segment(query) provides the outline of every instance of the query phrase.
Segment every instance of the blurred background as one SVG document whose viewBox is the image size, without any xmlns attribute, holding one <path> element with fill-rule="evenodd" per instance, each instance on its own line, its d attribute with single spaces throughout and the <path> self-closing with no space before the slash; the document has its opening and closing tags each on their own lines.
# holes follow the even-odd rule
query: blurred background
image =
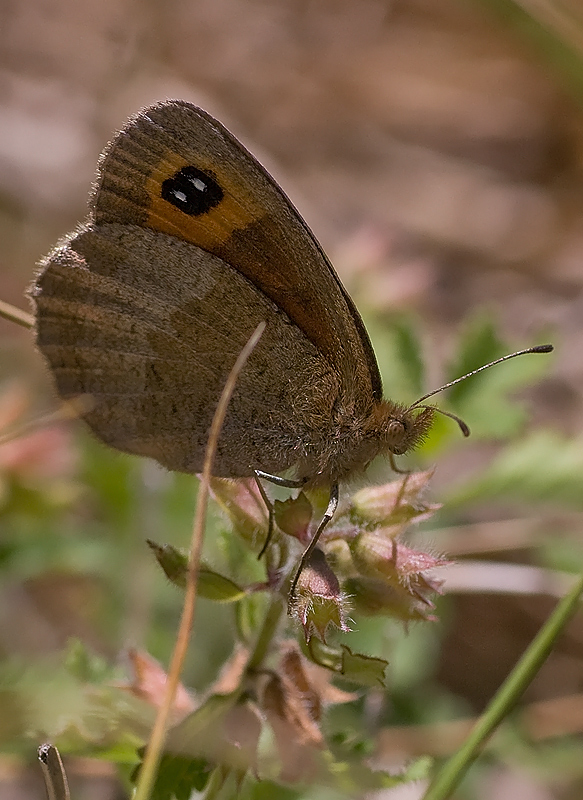
<svg viewBox="0 0 583 800">
<path fill-rule="evenodd" d="M 499 390 L 519 389 L 522 416 L 498 431 L 491 428 L 496 409 L 478 390 L 465 417 L 477 436 L 461 444 L 454 429 L 428 448 L 413 465 L 438 464 L 431 496 L 446 506 L 437 524 L 423 534 L 434 551 L 459 559 L 467 571 L 456 573 L 438 610 L 439 623 L 417 625 L 409 632 L 363 625 L 359 635 L 371 652 L 381 636 L 392 667 L 389 695 L 376 698 L 376 753 L 384 765 L 399 764 L 418 754 L 446 755 L 460 740 L 455 720 L 471 718 L 484 707 L 563 592 L 564 571 L 580 568 L 583 500 L 583 10 L 578 0 L 202 0 L 100 0 L 27 0 L 26 4 L 0 0 L 0 298 L 28 310 L 24 294 L 41 256 L 83 217 L 98 156 L 113 131 L 141 106 L 170 97 L 193 101 L 221 120 L 272 172 L 322 243 L 365 318 L 378 353 L 388 397 L 405 400 L 407 363 L 390 326 L 407 324 L 421 343 L 425 389 L 432 389 L 480 356 L 552 340 L 557 354 L 531 374 L 517 367 L 525 386 L 500 378 Z M 0 447 L 0 669 L 7 702 L 0 714 L 0 798 L 43 796 L 33 756 L 40 735 L 78 731 L 81 712 L 46 696 L 72 636 L 110 665 L 127 645 L 143 646 L 166 664 L 181 598 L 156 571 L 143 543 L 146 536 L 186 546 L 195 494 L 195 482 L 107 452 L 76 426 L 52 425 Z M 500 734 L 459 797 L 573 799 L 583 793 L 583 619 L 574 621 L 525 697 L 522 714 Z M 0 321 L 0 433 L 56 407 L 51 386 L 29 332 Z M 201 690 L 211 680 L 231 647 L 230 617 L 224 611 L 224 629 L 202 604 L 199 645 L 191 657 L 187 682 Z M 120 791 L 108 763 L 77 759 L 72 766 L 80 797 L 110 798 Z M 25 708 L 13 709 L 15 672 L 27 684 Z M 86 735 L 87 755 L 105 741 Z"/>
</svg>

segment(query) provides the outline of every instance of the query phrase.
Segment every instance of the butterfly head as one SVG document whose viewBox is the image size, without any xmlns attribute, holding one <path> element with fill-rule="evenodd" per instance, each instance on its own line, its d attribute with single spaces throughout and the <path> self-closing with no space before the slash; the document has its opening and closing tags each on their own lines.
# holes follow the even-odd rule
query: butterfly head
<svg viewBox="0 0 583 800">
<path fill-rule="evenodd" d="M 382 449 L 395 455 L 401 455 L 413 449 L 424 441 L 431 427 L 434 417 L 434 408 L 430 406 L 420 407 L 409 407 L 384 400 L 377 408 L 378 417 L 377 422 L 380 439 L 382 443 Z"/>
</svg>

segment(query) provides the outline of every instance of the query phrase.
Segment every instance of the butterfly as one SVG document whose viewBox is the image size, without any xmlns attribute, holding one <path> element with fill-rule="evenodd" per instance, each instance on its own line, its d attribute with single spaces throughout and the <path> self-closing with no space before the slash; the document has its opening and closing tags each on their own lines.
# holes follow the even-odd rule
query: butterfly
<svg viewBox="0 0 583 800">
<path fill-rule="evenodd" d="M 36 309 L 36 340 L 64 400 L 88 394 L 93 401 L 82 417 L 103 442 L 123 451 L 153 458 L 168 469 L 194 474 L 201 471 L 212 417 L 229 371 L 256 326 L 263 321 L 266 327 L 237 382 L 224 422 L 214 462 L 214 475 L 233 478 L 257 476 L 292 486 L 323 485 L 330 488 L 330 504 L 310 547 L 336 509 L 339 482 L 364 471 L 375 456 L 404 454 L 420 443 L 432 425 L 435 409 L 419 401 L 411 407 L 383 398 L 381 378 L 372 345 L 357 309 L 315 237 L 278 184 L 234 136 L 212 116 L 187 102 L 172 99 L 141 110 L 117 133 L 100 158 L 86 220 L 54 248 L 43 261 L 31 293 Z M 305 552 L 300 569 L 311 553 Z"/>
</svg>

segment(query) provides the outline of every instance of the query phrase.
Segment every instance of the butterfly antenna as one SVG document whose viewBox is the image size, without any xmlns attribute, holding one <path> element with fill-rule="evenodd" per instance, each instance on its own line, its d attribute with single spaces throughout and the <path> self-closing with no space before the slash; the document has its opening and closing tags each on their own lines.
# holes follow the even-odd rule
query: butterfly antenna
<svg viewBox="0 0 583 800">
<path fill-rule="evenodd" d="M 422 405 L 425 400 L 463 381 L 472 376 L 500 363 L 522 355 L 533 353 L 549 353 L 553 351 L 553 345 L 549 344 L 545 344 L 529 348 L 508 354 L 478 368 L 426 394 L 420 398 L 410 406 L 410 410 L 416 408 L 427 408 L 431 407 L 435 411 L 454 420 L 459 426 L 464 436 L 470 436 L 470 430 L 466 423 L 459 417 L 454 414 L 432 406 Z"/>
<path fill-rule="evenodd" d="M 418 405 L 416 402 L 411 408 L 431 409 L 435 412 L 439 413 L 455 421 L 458 425 L 463 433 L 464 437 L 468 437 L 470 434 L 470 429 L 463 419 L 451 412 L 446 411 L 435 406 L 422 405 Z"/>
</svg>

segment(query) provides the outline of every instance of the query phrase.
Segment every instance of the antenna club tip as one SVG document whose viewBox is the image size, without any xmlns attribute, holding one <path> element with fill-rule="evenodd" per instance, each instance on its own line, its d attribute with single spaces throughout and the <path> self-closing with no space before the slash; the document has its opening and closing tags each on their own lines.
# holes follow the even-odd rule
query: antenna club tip
<svg viewBox="0 0 583 800">
<path fill-rule="evenodd" d="M 549 353 L 553 351 L 555 347 L 551 344 L 543 344 L 545 345 L 541 345 L 533 347 L 532 350 L 533 353 Z"/>
</svg>

